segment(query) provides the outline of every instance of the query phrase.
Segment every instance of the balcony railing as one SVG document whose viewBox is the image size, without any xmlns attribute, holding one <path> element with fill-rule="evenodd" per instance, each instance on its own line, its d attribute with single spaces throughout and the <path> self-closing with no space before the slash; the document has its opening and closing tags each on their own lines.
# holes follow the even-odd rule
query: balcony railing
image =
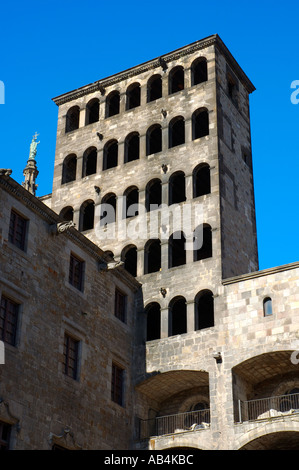
<svg viewBox="0 0 299 470">
<path fill-rule="evenodd" d="M 209 427 L 210 419 L 210 412 L 209 408 L 204 410 L 194 411 L 159 417 L 147 420 L 141 420 L 140 425 L 140 439 L 146 439 L 152 436 L 159 436 L 184 432 L 189 432 Z"/>
<path fill-rule="evenodd" d="M 288 416 L 295 413 L 299 413 L 299 392 L 294 394 L 290 394 L 247 401 L 238 400 L 238 414 L 239 422 L 260 420 L 265 419 L 278 418 L 282 416 Z"/>
</svg>

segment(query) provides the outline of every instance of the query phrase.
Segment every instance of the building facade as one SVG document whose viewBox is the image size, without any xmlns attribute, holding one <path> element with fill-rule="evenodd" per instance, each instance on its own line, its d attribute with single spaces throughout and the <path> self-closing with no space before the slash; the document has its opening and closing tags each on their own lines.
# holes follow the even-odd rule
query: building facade
<svg viewBox="0 0 299 470">
<path fill-rule="evenodd" d="M 135 305 L 133 325 L 125 346 L 133 358 L 128 379 L 132 401 L 118 405 L 124 415 L 115 417 L 130 423 L 130 440 L 125 440 L 116 433 L 114 441 L 108 431 L 105 442 L 95 435 L 87 448 L 161 449 L 182 448 L 217 450 L 299 448 L 299 399 L 298 349 L 299 263 L 259 271 L 257 248 L 250 126 L 249 97 L 255 88 L 219 37 L 214 35 L 125 71 L 54 98 L 58 108 L 57 140 L 52 194 L 39 199 L 60 219 L 76 226 L 72 229 L 88 243 L 98 247 L 108 264 L 118 266 L 115 273 L 126 277 L 127 281 L 141 296 Z M 97 298 L 88 295 L 88 299 L 97 309 Z"/>
<path fill-rule="evenodd" d="M 133 418 L 133 391 L 132 380 L 135 318 L 140 288 L 138 282 L 123 270 L 111 269 L 103 252 L 69 224 L 64 224 L 56 214 L 9 176 L 0 175 L 1 216 L 0 222 L 1 244 L 0 295 L 1 299 L 0 332 L 5 348 L 5 363 L 0 366 L 0 434 L 1 449 L 25 450 L 74 449 L 94 449 L 127 448 L 131 446 L 131 438 L 135 424 Z"/>
</svg>

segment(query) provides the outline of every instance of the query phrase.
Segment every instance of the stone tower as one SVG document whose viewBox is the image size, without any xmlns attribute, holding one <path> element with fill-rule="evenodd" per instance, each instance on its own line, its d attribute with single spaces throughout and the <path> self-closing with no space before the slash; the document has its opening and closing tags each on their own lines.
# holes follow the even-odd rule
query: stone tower
<svg viewBox="0 0 299 470">
<path fill-rule="evenodd" d="M 59 108 L 54 178 L 51 207 L 65 219 L 74 221 L 78 229 L 118 260 L 143 284 L 144 304 L 148 312 L 147 340 L 184 333 L 214 324 L 214 313 L 210 312 L 205 320 L 199 319 L 198 304 L 213 304 L 213 310 L 217 312 L 215 295 L 222 278 L 248 273 L 258 269 L 250 132 L 249 97 L 254 87 L 218 36 L 214 35 L 163 56 L 60 96 L 53 99 Z M 166 219 L 154 209 L 153 203 L 165 208 Z M 111 218 L 107 221 L 104 203 L 113 208 Z M 176 224 L 184 218 L 183 210 L 190 224 Z M 134 204 L 139 203 L 139 215 L 134 215 Z M 191 240 L 197 240 L 198 244 L 192 249 Z M 186 251 L 184 241 L 190 242 Z M 141 235 L 141 227 L 147 229 Z M 127 208 L 132 216 L 127 217 Z"/>
</svg>

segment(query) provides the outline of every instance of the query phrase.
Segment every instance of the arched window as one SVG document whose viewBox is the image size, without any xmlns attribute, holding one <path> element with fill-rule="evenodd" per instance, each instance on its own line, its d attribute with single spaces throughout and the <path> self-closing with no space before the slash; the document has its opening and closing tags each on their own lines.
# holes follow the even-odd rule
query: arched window
<svg viewBox="0 0 299 470">
<path fill-rule="evenodd" d="M 273 314 L 272 303 L 272 299 L 270 297 L 266 297 L 263 301 L 263 308 L 264 316 L 268 316 Z"/>
<path fill-rule="evenodd" d="M 183 334 L 187 332 L 187 314 L 186 301 L 184 297 L 179 296 L 171 300 L 169 307 L 169 336 Z"/>
<path fill-rule="evenodd" d="M 175 93 L 184 89 L 184 70 L 182 66 L 178 66 L 176 67 L 170 71 L 169 76 L 169 94 L 171 94 Z"/>
<path fill-rule="evenodd" d="M 186 199 L 185 182 L 185 175 L 182 171 L 178 171 L 178 172 L 173 173 L 169 179 L 169 205 L 177 203 L 184 202 Z"/>
<path fill-rule="evenodd" d="M 153 101 L 162 97 L 162 79 L 161 75 L 154 75 L 148 80 L 147 87 L 147 102 L 149 102 Z"/>
<path fill-rule="evenodd" d="M 172 119 L 169 124 L 169 148 L 171 148 L 185 143 L 185 121 L 183 117 L 179 116 Z"/>
<path fill-rule="evenodd" d="M 124 267 L 132 276 L 136 277 L 137 273 L 137 250 L 136 246 L 132 245 L 131 245 L 124 248 L 121 255 L 121 259 L 124 263 Z"/>
<path fill-rule="evenodd" d="M 136 187 L 130 187 L 125 191 L 124 196 L 124 201 L 125 205 L 124 210 L 124 218 L 127 218 L 132 217 L 138 215 L 138 209 L 139 195 L 138 188 Z"/>
<path fill-rule="evenodd" d="M 117 91 L 113 91 L 107 96 L 106 101 L 106 118 L 112 117 L 113 116 L 119 114 L 120 110 L 120 93 Z"/>
<path fill-rule="evenodd" d="M 126 163 L 139 159 L 140 147 L 140 142 L 139 135 L 137 132 L 133 132 L 126 137 L 125 142 L 125 149 L 124 162 Z"/>
<path fill-rule="evenodd" d="M 66 157 L 63 162 L 62 175 L 62 184 L 68 183 L 74 181 L 75 181 L 76 177 L 77 161 L 77 157 L 75 154 L 71 154 Z"/>
<path fill-rule="evenodd" d="M 195 111 L 192 115 L 192 138 L 193 140 L 209 135 L 209 118 L 208 111 L 205 107 Z"/>
<path fill-rule="evenodd" d="M 99 101 L 97 98 L 94 98 L 87 104 L 86 109 L 86 120 L 85 124 L 88 125 L 99 121 Z"/>
<path fill-rule="evenodd" d="M 80 224 L 79 222 L 80 231 L 84 231 L 88 230 L 93 229 L 94 225 L 94 201 L 90 200 L 86 200 L 81 206 L 80 211 Z"/>
<path fill-rule="evenodd" d="M 185 237 L 183 232 L 176 232 L 170 236 L 169 241 L 169 268 L 175 267 L 186 264 L 186 260 L 185 241 L 186 243 Z"/>
<path fill-rule="evenodd" d="M 155 339 L 160 339 L 161 335 L 160 330 L 161 332 L 161 318 L 160 305 L 156 302 L 152 302 L 146 307 L 145 311 L 146 315 L 147 327 L 146 341 L 157 340 Z"/>
<path fill-rule="evenodd" d="M 204 163 L 199 165 L 193 170 L 193 197 L 195 198 L 204 195 L 209 194 L 211 191 L 210 174 L 210 168 L 208 164 Z"/>
<path fill-rule="evenodd" d="M 149 155 L 163 151 L 162 150 L 162 130 L 161 125 L 157 124 L 153 124 L 147 131 L 146 138 L 146 154 Z"/>
<path fill-rule="evenodd" d="M 212 230 L 209 224 L 204 224 L 197 227 L 194 231 L 193 243 L 194 243 L 193 257 L 194 261 L 197 261 L 212 257 Z"/>
<path fill-rule="evenodd" d="M 138 83 L 134 83 L 128 87 L 126 94 L 127 101 L 126 102 L 126 109 L 129 110 L 134 108 L 140 106 L 140 84 Z"/>
<path fill-rule="evenodd" d="M 148 241 L 145 246 L 144 253 L 144 274 L 150 274 L 148 273 L 158 272 L 161 268 L 161 243 L 159 239 L 154 239 Z"/>
<path fill-rule="evenodd" d="M 116 200 L 117 202 L 116 196 L 114 193 L 110 193 L 106 195 L 102 199 L 101 203 L 100 212 L 100 226 L 105 226 L 109 223 L 114 223 L 116 220 Z"/>
<path fill-rule="evenodd" d="M 118 164 L 118 142 L 115 140 L 111 140 L 105 144 L 103 154 L 103 170 L 106 170 L 117 166 Z"/>
<path fill-rule="evenodd" d="M 146 211 L 150 211 L 156 209 L 160 206 L 161 206 L 162 200 L 162 185 L 161 180 L 157 179 L 152 179 L 146 186 Z"/>
<path fill-rule="evenodd" d="M 208 80 L 207 73 L 207 62 L 206 58 L 202 57 L 200 57 L 193 62 L 191 68 L 191 86 L 196 85 L 204 82 Z"/>
<path fill-rule="evenodd" d="M 79 122 L 80 108 L 77 106 L 73 106 L 75 107 L 70 108 L 67 113 L 66 116 L 66 120 L 65 131 L 66 133 L 70 132 L 79 128 Z"/>
<path fill-rule="evenodd" d="M 95 147 L 91 147 L 84 152 L 83 158 L 82 177 L 88 176 L 96 173 L 97 167 L 97 150 Z"/>
<path fill-rule="evenodd" d="M 196 295 L 195 302 L 195 329 L 198 330 L 214 326 L 214 302 L 213 293 L 208 290 L 203 290 Z"/>
<path fill-rule="evenodd" d="M 73 207 L 69 206 L 63 208 L 60 213 L 60 217 L 65 221 L 73 221 Z"/>
</svg>

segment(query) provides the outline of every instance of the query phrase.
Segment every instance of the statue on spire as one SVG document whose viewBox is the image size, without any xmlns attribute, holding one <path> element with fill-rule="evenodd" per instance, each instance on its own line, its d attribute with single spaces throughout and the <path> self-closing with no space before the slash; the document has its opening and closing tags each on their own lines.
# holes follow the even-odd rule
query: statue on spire
<svg viewBox="0 0 299 470">
<path fill-rule="evenodd" d="M 29 158 L 31 160 L 33 159 L 34 161 L 36 156 L 37 150 L 37 145 L 41 142 L 37 142 L 37 136 L 40 134 L 35 133 L 35 134 L 32 139 L 32 141 L 30 145 L 30 149 Z"/>
<path fill-rule="evenodd" d="M 30 145 L 30 149 L 29 158 L 27 162 L 27 164 L 23 172 L 24 176 L 25 176 L 25 180 L 22 184 L 22 186 L 28 190 L 31 194 L 35 195 L 37 187 L 36 183 L 35 183 L 38 172 L 35 159 L 37 151 L 37 145 L 41 142 L 37 142 L 37 136 L 40 134 L 34 133 L 36 134 L 32 137 L 32 141 Z"/>
</svg>

